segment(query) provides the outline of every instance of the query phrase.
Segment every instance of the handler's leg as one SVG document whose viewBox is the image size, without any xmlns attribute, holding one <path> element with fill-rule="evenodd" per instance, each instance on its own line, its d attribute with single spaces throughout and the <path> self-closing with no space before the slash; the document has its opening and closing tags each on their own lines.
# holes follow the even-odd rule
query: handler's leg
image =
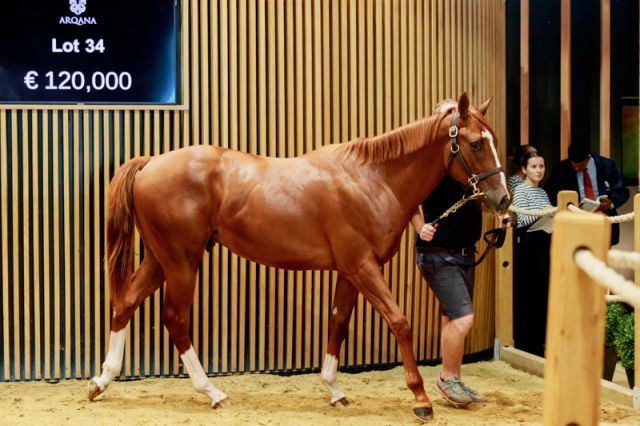
<svg viewBox="0 0 640 426">
<path fill-rule="evenodd" d="M 462 317 L 451 320 L 446 316 L 442 316 L 443 325 L 441 337 L 442 359 L 442 371 L 436 381 L 436 385 L 438 389 L 442 394 L 451 404 L 457 407 L 461 407 L 465 406 L 471 402 L 476 402 L 481 403 L 487 401 L 484 397 L 465 385 L 461 380 L 461 367 L 464 349 L 464 341 L 473 324 L 473 314 L 469 314 Z"/>
<path fill-rule="evenodd" d="M 105 391 L 108 386 L 120 372 L 122 364 L 127 325 L 130 318 L 141 303 L 162 284 L 164 277 L 163 271 L 153 253 L 148 249 L 141 265 L 134 273 L 130 283 L 122 295 L 117 298 L 112 297 L 111 302 L 113 313 L 111 324 L 111 330 L 109 342 L 109 348 L 104 362 L 102 366 L 102 372 L 100 376 L 91 378 L 88 387 L 88 397 L 91 401 L 98 395 Z"/>
<path fill-rule="evenodd" d="M 464 340 L 473 325 L 474 317 L 473 313 L 468 315 L 449 321 L 448 317 L 443 316 L 442 346 L 442 354 L 443 364 L 441 378 L 454 378 L 458 380 L 460 385 L 472 402 L 481 403 L 486 402 L 486 398 L 471 388 L 465 385 L 461 380 L 461 367 L 464 349 Z"/>
<path fill-rule="evenodd" d="M 453 265 L 445 261 L 440 255 L 417 252 L 417 266 L 440 302 L 443 310 L 443 326 L 441 335 L 442 361 L 442 371 L 436 381 L 436 387 L 446 400 L 456 407 L 463 407 L 474 401 L 481 402 L 481 397 L 463 384 L 460 380 L 461 365 L 465 338 L 473 323 L 472 284 L 472 270 L 461 266 Z"/>
<path fill-rule="evenodd" d="M 336 382 L 338 362 L 341 346 L 348 332 L 348 327 L 351 315 L 359 292 L 347 281 L 339 274 L 334 295 L 334 302 L 329 321 L 329 335 L 327 352 L 325 356 L 321 373 L 321 380 L 328 390 L 330 394 L 330 402 L 332 406 L 340 405 L 344 406 L 348 405 L 348 400 Z"/>
<path fill-rule="evenodd" d="M 463 317 L 450 321 L 448 317 L 443 315 L 442 320 L 443 325 L 441 336 L 442 360 L 442 371 L 441 375 L 444 379 L 454 376 L 461 378 L 461 367 L 464 349 L 464 343 L 466 336 L 472 327 L 474 317 L 472 313 Z"/>
</svg>

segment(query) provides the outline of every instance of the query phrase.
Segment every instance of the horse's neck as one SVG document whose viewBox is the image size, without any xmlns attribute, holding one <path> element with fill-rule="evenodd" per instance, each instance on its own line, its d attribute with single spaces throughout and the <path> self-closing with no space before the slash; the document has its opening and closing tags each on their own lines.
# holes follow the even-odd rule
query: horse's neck
<svg viewBox="0 0 640 426">
<path fill-rule="evenodd" d="M 389 185 L 403 209 L 411 213 L 415 212 L 419 204 L 426 198 L 442 179 L 446 172 L 443 160 L 444 156 L 443 151 L 445 143 L 435 140 L 416 151 L 389 162 L 385 165 Z"/>
</svg>

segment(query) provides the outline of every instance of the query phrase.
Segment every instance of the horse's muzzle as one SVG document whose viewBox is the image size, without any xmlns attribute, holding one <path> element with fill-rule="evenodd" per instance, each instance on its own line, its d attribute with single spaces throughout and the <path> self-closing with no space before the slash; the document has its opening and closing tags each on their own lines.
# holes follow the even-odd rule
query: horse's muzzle
<svg viewBox="0 0 640 426">
<path fill-rule="evenodd" d="M 511 200 L 508 194 L 504 194 L 501 195 L 499 191 L 490 191 L 485 194 L 485 203 L 487 207 L 497 214 L 503 214 L 507 212 L 508 208 L 511 203 Z"/>
<path fill-rule="evenodd" d="M 511 199 L 508 195 L 504 195 L 501 199 L 499 204 L 498 205 L 498 210 L 500 214 L 503 214 L 507 212 L 508 208 L 511 203 Z"/>
</svg>

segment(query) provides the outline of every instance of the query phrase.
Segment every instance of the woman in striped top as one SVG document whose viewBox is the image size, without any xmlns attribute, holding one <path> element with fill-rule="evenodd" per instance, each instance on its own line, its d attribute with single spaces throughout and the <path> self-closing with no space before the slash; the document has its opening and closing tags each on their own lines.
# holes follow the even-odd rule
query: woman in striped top
<svg viewBox="0 0 640 426">
<path fill-rule="evenodd" d="M 514 146 L 509 147 L 508 156 L 511 161 L 513 173 L 508 179 L 507 184 L 508 182 L 509 189 L 513 192 L 517 186 L 521 185 L 524 181 L 525 176 L 522 167 L 521 160 L 524 155 L 533 152 L 537 152 L 537 149 L 533 146 L 529 144 L 525 144 L 516 147 Z"/>
<path fill-rule="evenodd" d="M 529 227 L 539 218 L 535 216 L 518 215 L 514 241 L 514 280 L 513 287 L 514 309 L 514 337 L 515 347 L 540 356 L 544 356 L 548 290 L 550 239 L 550 235 L 543 230 L 529 232 Z M 540 210 L 550 206 L 550 202 L 545 190 L 539 186 L 545 174 L 544 158 L 536 152 L 531 152 L 524 155 L 522 159 L 522 170 L 524 174 L 524 182 L 513 190 L 513 206 L 529 210 Z"/>
<path fill-rule="evenodd" d="M 524 179 L 523 184 L 516 186 L 513 190 L 513 200 L 512 204 L 516 207 L 534 211 L 543 209 L 550 206 L 550 202 L 547 193 L 540 185 L 545 173 L 545 169 L 544 158 L 536 152 L 529 152 L 522 157 L 522 171 L 524 175 Z M 518 215 L 517 224 L 517 228 L 527 227 L 535 222 L 539 218 L 535 216 Z"/>
</svg>

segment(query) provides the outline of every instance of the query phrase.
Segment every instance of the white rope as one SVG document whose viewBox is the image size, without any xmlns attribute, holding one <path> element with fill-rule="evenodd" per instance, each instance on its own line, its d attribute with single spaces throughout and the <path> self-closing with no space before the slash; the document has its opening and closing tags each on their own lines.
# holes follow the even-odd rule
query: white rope
<svg viewBox="0 0 640 426">
<path fill-rule="evenodd" d="M 545 216 L 549 216 L 554 214 L 558 211 L 557 207 L 547 208 L 545 209 L 532 211 L 520 208 L 510 205 L 509 210 L 517 214 L 532 216 L 540 217 Z"/>
<path fill-rule="evenodd" d="M 626 214 L 615 216 L 605 216 L 609 222 L 614 223 L 630 222 L 634 220 L 634 211 Z M 583 213 L 587 214 L 590 213 L 598 213 L 596 212 L 590 212 L 583 210 L 576 206 L 572 204 L 568 204 L 567 209 L 572 212 Z"/>
<path fill-rule="evenodd" d="M 572 212 L 588 214 L 589 213 L 591 213 L 581 209 L 573 204 L 568 204 L 567 207 L 568 210 Z"/>
<path fill-rule="evenodd" d="M 631 212 L 626 214 L 621 215 L 608 217 L 608 220 L 612 222 L 612 223 L 616 223 L 629 222 L 634 220 L 635 212 Z"/>
<path fill-rule="evenodd" d="M 608 302 L 618 302 L 625 301 L 625 299 L 620 295 L 605 295 L 605 300 Z"/>
<path fill-rule="evenodd" d="M 533 211 L 520 208 L 510 205 L 509 210 L 517 214 L 539 217 L 545 216 L 549 216 L 554 214 L 558 211 L 558 207 L 553 207 L 540 210 Z M 620 223 L 633 221 L 635 216 L 634 211 L 626 214 L 615 216 L 605 216 L 609 222 L 614 223 Z M 595 212 L 587 212 L 572 204 L 568 204 L 567 207 L 568 210 L 574 212 L 587 214 L 590 213 L 597 213 Z"/>
<path fill-rule="evenodd" d="M 599 285 L 609 289 L 628 303 L 634 305 L 635 308 L 640 309 L 640 288 L 636 287 L 634 283 L 627 280 L 596 257 L 593 254 L 590 250 L 580 249 L 575 252 L 574 259 L 576 265 Z"/>
<path fill-rule="evenodd" d="M 607 262 L 611 267 L 620 268 L 636 269 L 640 268 L 640 252 L 631 252 L 612 249 L 613 250 L 609 250 Z"/>
</svg>

